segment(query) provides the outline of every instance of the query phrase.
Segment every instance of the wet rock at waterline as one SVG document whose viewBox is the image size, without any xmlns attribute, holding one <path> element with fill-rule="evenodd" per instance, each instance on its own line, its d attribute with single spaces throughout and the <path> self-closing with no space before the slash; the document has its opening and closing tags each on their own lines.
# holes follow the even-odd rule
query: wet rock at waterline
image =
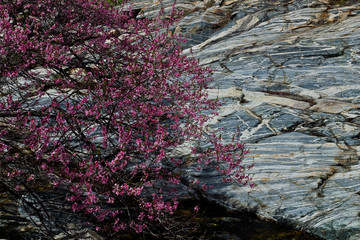
<svg viewBox="0 0 360 240">
<path fill-rule="evenodd" d="M 200 62 L 215 69 L 213 86 L 219 90 L 210 90 L 210 96 L 217 96 L 228 100 L 211 126 L 213 132 L 223 128 L 221 133 L 225 140 L 230 139 L 237 128 L 241 130 L 243 139 L 251 150 L 245 161 L 256 164 L 252 170 L 257 186 L 253 189 L 241 188 L 234 184 L 223 185 L 212 172 L 204 171 L 201 177 L 205 181 L 216 186 L 207 192 L 207 197 L 234 209 L 250 209 L 261 217 L 287 223 L 326 239 L 359 239 L 360 232 L 360 81 L 360 1 L 314 0 L 274 0 L 270 1 L 250 0 L 177 1 L 177 8 L 186 11 L 174 31 L 188 34 L 189 41 L 186 47 L 191 47 L 195 57 L 200 58 Z M 146 15 L 151 16 L 159 6 L 150 1 L 136 1 L 135 5 L 143 7 Z M 171 7 L 170 1 L 164 1 L 165 11 L 169 11 Z M 188 55 L 191 51 L 187 49 L 183 52 Z"/>
</svg>

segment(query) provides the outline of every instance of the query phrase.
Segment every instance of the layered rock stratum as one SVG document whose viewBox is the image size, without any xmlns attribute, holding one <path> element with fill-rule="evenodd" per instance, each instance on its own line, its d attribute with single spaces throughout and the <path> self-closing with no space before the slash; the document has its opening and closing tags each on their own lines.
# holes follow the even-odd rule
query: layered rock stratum
<svg viewBox="0 0 360 240">
<path fill-rule="evenodd" d="M 251 189 L 231 183 L 224 184 L 215 172 L 205 170 L 196 176 L 215 187 L 205 192 L 205 197 L 233 210 L 249 210 L 264 219 L 287 224 L 328 240 L 360 240 L 360 33 L 360 1 L 354 0 L 177 0 L 176 9 L 184 10 L 184 14 L 172 31 L 187 34 L 189 40 L 184 47 L 184 53 L 200 59 L 201 64 L 212 67 L 215 72 L 210 97 L 218 97 L 227 101 L 211 124 L 211 130 L 221 134 L 225 141 L 230 141 L 237 129 L 241 130 L 241 138 L 252 152 L 245 157 L 244 164 L 255 164 L 251 171 L 256 187 Z M 156 17 L 160 6 L 164 6 L 165 10 L 170 12 L 173 0 L 132 0 L 132 9 L 141 9 L 146 17 Z M 20 210 L 14 205 L 6 210 L 14 214 Z M 10 219 L 20 224 L 22 218 Z M 188 175 L 196 173 L 189 168 Z M 90 238 L 97 239 L 93 233 Z"/>
<path fill-rule="evenodd" d="M 360 1 L 312 0 L 212 0 L 199 1 L 183 0 L 177 1 L 176 8 L 184 11 L 184 15 L 173 31 L 187 34 L 189 39 L 184 54 L 189 54 L 191 47 L 193 56 L 200 59 L 201 64 L 212 67 L 215 72 L 210 95 L 228 100 L 211 126 L 212 131 L 220 131 L 225 141 L 229 141 L 238 127 L 241 131 L 241 137 L 251 151 L 244 162 L 254 164 L 252 171 L 256 187 L 252 189 L 224 183 L 211 171 L 205 171 L 199 176 L 204 181 L 216 187 L 206 193 L 208 198 L 236 210 L 246 209 L 254 212 L 261 218 L 283 222 L 326 239 L 360 240 L 360 167 L 359 163 L 360 147 Z M 154 16 L 161 3 L 154 1 L 133 1 L 133 8 L 143 8 L 145 16 Z M 170 11 L 172 1 L 162 1 L 166 11 Z"/>
</svg>

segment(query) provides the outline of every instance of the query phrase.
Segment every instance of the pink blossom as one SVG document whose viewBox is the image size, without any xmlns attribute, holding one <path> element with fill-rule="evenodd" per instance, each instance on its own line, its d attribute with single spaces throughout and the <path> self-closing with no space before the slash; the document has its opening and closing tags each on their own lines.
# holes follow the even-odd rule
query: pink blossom
<svg viewBox="0 0 360 240">
<path fill-rule="evenodd" d="M 115 232 L 129 230 L 139 233 L 149 231 L 148 224 L 158 224 L 176 212 L 179 204 L 177 199 L 164 194 L 174 193 L 181 181 L 184 168 L 196 165 L 195 172 L 212 167 L 226 182 L 235 181 L 240 184 L 254 186 L 246 172 L 252 165 L 246 166 L 241 163 L 248 151 L 235 134 L 233 143 L 224 144 L 220 136 L 205 134 L 205 128 L 222 103 L 208 98 L 206 90 L 213 70 L 199 65 L 197 60 L 183 56 L 180 44 L 186 40 L 183 36 L 168 33 L 175 20 L 176 10 L 174 5 L 169 16 L 162 12 L 154 19 L 132 18 L 125 12 L 106 6 L 106 1 L 90 0 L 35 0 L 31 1 L 6 1 L 0 5 L 0 55 L 12 61 L 1 61 L 0 76 L 9 90 L 0 100 L 1 121 L 5 123 L 0 132 L 1 174 L 9 188 L 25 191 L 17 182 L 30 185 L 41 179 L 49 182 L 52 187 L 67 191 L 63 198 L 71 203 L 72 211 L 82 213 L 96 230 L 110 229 Z M 196 141 L 205 148 L 195 147 L 191 149 L 191 155 L 183 158 L 175 157 L 172 151 L 184 143 Z M 197 187 L 200 183 L 199 179 L 190 182 L 190 187 Z M 199 187 L 205 191 L 212 187 L 202 183 Z M 104 221 L 110 227 L 103 227 Z M 22 18 L 19 13 L 27 13 Z"/>
</svg>

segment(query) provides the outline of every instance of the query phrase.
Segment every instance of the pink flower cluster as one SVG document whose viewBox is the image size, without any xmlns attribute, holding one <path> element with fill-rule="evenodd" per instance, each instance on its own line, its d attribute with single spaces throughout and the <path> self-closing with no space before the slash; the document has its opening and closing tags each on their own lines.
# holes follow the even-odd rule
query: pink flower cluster
<svg viewBox="0 0 360 240">
<path fill-rule="evenodd" d="M 224 181 L 234 181 L 246 185 L 252 179 L 245 173 L 249 167 L 241 165 L 246 152 L 243 144 L 236 140 L 230 144 L 223 144 L 217 135 L 209 136 L 204 133 L 206 123 L 221 103 L 207 98 L 205 88 L 210 80 L 211 70 L 200 66 L 197 60 L 183 56 L 180 45 L 184 38 L 175 34 L 169 34 L 171 25 L 175 20 L 172 15 L 165 17 L 161 13 L 157 19 L 135 19 L 126 11 L 117 10 L 98 0 L 8 0 L 0 2 L 0 87 L 2 91 L 0 98 L 0 179 L 11 187 L 26 186 L 29 191 L 32 183 L 45 179 L 53 188 L 60 187 L 68 189 L 67 201 L 72 202 L 72 210 L 88 215 L 98 230 L 107 230 L 110 222 L 111 231 L 133 230 L 138 233 L 147 229 L 149 224 L 160 223 L 162 218 L 175 212 L 179 203 L 176 198 L 163 196 L 163 188 L 180 184 L 181 177 L 176 170 L 190 163 L 198 164 L 199 168 L 210 166 L 224 176 Z M 192 158 L 179 158 L 169 155 L 170 151 L 186 141 L 194 141 L 195 138 L 210 142 L 213 146 L 200 152 L 194 147 Z M 204 191 L 209 187 L 199 181 Z M 159 183 L 167 183 L 162 188 Z"/>
</svg>

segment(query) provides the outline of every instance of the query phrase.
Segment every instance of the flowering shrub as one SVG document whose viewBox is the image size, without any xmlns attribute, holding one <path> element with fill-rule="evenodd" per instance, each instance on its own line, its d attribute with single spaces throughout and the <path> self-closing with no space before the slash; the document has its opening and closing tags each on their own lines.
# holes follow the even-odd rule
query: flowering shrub
<svg viewBox="0 0 360 240">
<path fill-rule="evenodd" d="M 181 170 L 192 164 L 198 165 L 198 170 L 206 166 L 214 168 L 223 176 L 224 181 L 235 181 L 244 185 L 250 180 L 245 172 L 246 168 L 241 164 L 245 151 L 242 144 L 236 140 L 230 144 L 223 144 L 220 137 L 205 133 L 206 123 L 220 105 L 218 101 L 208 99 L 205 89 L 211 73 L 210 69 L 199 66 L 197 61 L 181 55 L 181 37 L 169 33 L 169 28 L 173 22 L 174 10 L 169 18 L 160 13 L 157 19 L 135 19 L 129 11 L 116 10 L 100 0 L 3 0 L 0 4 L 0 83 L 1 90 L 0 105 L 0 177 L 1 187 L 11 194 L 21 197 L 30 192 L 36 198 L 39 184 L 44 189 L 59 189 L 66 190 L 62 197 L 71 204 L 71 209 L 86 216 L 90 226 L 99 231 L 118 232 L 122 230 L 140 232 L 152 231 L 151 226 L 163 223 L 162 219 L 175 213 L 179 200 L 170 193 L 181 181 Z M 178 156 L 173 152 L 184 143 L 192 143 L 192 153 L 185 156 Z M 201 148 L 203 142 L 211 143 L 211 147 Z M 205 190 L 209 187 L 198 181 L 201 187 Z"/>
</svg>

